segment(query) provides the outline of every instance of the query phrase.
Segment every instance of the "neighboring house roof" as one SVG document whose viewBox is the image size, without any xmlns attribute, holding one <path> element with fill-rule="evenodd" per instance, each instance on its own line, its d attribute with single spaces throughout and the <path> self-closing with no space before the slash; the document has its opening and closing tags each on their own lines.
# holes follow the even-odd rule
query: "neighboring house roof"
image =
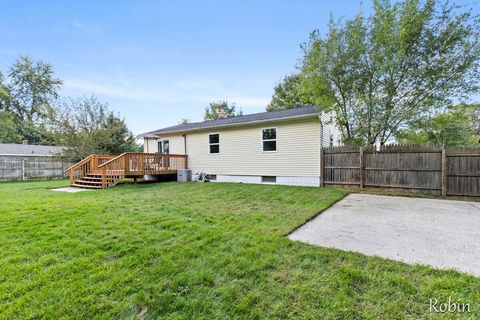
<svg viewBox="0 0 480 320">
<path fill-rule="evenodd" d="M 246 124 L 251 123 L 272 121 L 293 118 L 301 118 L 320 114 L 319 106 L 308 106 L 306 107 L 302 107 L 283 110 L 279 111 L 265 112 L 240 116 L 236 116 L 227 118 L 193 123 L 189 123 L 172 126 L 141 134 L 137 137 L 150 138 L 156 138 L 158 134 L 164 133 L 185 132 L 212 128 Z"/>
<path fill-rule="evenodd" d="M 62 151 L 62 147 L 52 146 L 39 145 L 19 144 L 0 144 L 0 154 L 3 155 L 44 155 L 51 156 Z"/>
</svg>

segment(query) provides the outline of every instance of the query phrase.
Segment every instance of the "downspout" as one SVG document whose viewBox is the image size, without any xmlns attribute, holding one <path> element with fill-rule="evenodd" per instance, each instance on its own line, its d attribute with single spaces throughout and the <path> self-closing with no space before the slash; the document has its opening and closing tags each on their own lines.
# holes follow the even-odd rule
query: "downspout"
<svg viewBox="0 0 480 320">
<path fill-rule="evenodd" d="M 323 159 L 322 158 L 322 154 L 321 150 L 323 147 L 323 129 L 324 131 L 321 115 L 322 117 L 322 111 L 320 111 L 318 118 L 319 118 L 320 128 L 320 139 L 319 160 L 319 168 L 320 182 L 320 186 L 322 186 L 322 182 L 321 182 L 324 177 L 321 177 L 322 173 L 322 169 L 323 163 L 322 164 Z"/>
<path fill-rule="evenodd" d="M 186 156 L 187 152 L 187 145 L 186 141 L 187 143 L 186 136 L 188 135 L 184 134 L 182 135 L 184 139 L 184 153 Z"/>
<path fill-rule="evenodd" d="M 322 117 L 322 113 L 320 110 L 320 113 L 318 117 L 319 118 L 320 128 L 320 146 L 322 149 L 323 145 L 323 125 L 321 115 Z"/>
<path fill-rule="evenodd" d="M 185 162 L 185 166 L 187 170 L 189 168 L 189 164 L 187 152 L 187 143 L 186 136 L 188 135 L 184 134 L 182 135 L 184 139 L 184 154 L 186 155 Z"/>
</svg>

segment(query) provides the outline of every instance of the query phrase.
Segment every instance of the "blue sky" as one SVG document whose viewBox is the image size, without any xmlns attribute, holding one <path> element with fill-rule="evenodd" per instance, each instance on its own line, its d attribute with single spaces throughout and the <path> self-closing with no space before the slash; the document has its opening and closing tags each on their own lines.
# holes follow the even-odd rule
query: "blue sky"
<svg viewBox="0 0 480 320">
<path fill-rule="evenodd" d="M 330 12 L 336 17 L 351 18 L 360 8 L 360 0 L 319 1 L 122 1 L 0 1 L 0 70 L 4 71 L 21 55 L 26 55 L 35 60 L 42 60 L 53 65 L 56 76 L 64 80 L 63 95 L 73 97 L 93 94 L 123 116 L 135 134 L 175 124 L 182 118 L 198 121 L 202 120 L 204 107 L 211 101 L 226 99 L 237 104 L 246 113 L 263 112 L 273 93 L 273 87 L 285 75 L 293 72 L 301 54 L 300 45 L 315 28 L 325 32 Z M 370 2 L 364 0 L 363 9 L 368 12 Z M 476 3 L 475 10 L 480 11 Z"/>
</svg>

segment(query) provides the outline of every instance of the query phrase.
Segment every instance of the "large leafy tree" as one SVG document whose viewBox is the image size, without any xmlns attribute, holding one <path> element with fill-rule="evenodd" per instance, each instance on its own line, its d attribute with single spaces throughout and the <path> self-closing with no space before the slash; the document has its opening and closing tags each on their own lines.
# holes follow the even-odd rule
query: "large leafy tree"
<svg viewBox="0 0 480 320">
<path fill-rule="evenodd" d="M 219 118 L 219 113 L 221 109 L 225 113 L 226 117 L 231 117 L 241 115 L 243 115 L 243 112 L 241 110 L 237 112 L 236 110 L 237 106 L 235 103 L 230 103 L 227 101 L 219 101 L 215 102 L 211 102 L 209 106 L 205 108 L 204 120 L 206 121 L 211 120 L 215 120 Z"/>
<path fill-rule="evenodd" d="M 0 143 L 18 143 L 22 138 L 16 124 L 13 116 L 10 112 L 6 111 L 6 103 L 10 98 L 8 92 L 3 83 L 4 77 L 0 72 Z"/>
<path fill-rule="evenodd" d="M 397 136 L 398 141 L 402 143 L 427 143 L 442 144 L 447 147 L 480 147 L 480 136 L 478 118 L 478 113 L 480 109 L 480 105 L 476 104 L 472 105 L 466 105 L 463 104 L 455 106 L 449 107 L 446 112 L 439 113 L 426 119 L 422 119 L 414 123 L 408 128 L 399 132 Z"/>
<path fill-rule="evenodd" d="M 60 89 L 62 84 L 61 80 L 54 77 L 52 65 L 40 61 L 35 63 L 27 57 L 21 56 L 9 70 L 6 79 L 0 75 L 0 107 L 5 111 L 9 112 L 14 118 L 17 128 L 23 138 L 27 139 L 33 143 L 52 143 L 52 134 L 49 129 L 49 123 L 53 114 L 53 103 L 58 98 Z"/>
<path fill-rule="evenodd" d="M 461 7 L 443 1 L 427 0 L 405 0 L 393 4 L 387 0 L 374 0 L 372 14 L 368 17 L 361 13 L 354 18 L 343 23 L 330 20 L 328 33 L 323 37 L 318 31 L 312 33 L 309 40 L 302 45 L 304 57 L 301 63 L 302 89 L 309 96 L 314 97 L 314 102 L 335 111 L 345 142 L 361 144 L 384 144 L 396 136 L 399 131 L 422 118 L 430 115 L 437 107 L 449 104 L 452 99 L 460 99 L 472 93 L 478 92 L 480 52 L 479 31 L 480 25 L 478 17 Z"/>
<path fill-rule="evenodd" d="M 2 110 L 6 109 L 6 104 L 10 98 L 7 89 L 4 84 L 5 79 L 2 73 L 0 71 L 0 110 Z"/>
<path fill-rule="evenodd" d="M 136 143 L 136 139 L 130 130 L 129 130 L 125 120 L 116 115 L 112 112 L 109 112 L 102 126 L 102 130 L 107 138 L 102 141 L 101 140 L 100 149 L 105 150 L 109 153 L 114 154 L 120 154 L 124 152 L 130 152 L 139 151 L 139 147 Z"/>
<path fill-rule="evenodd" d="M 0 111 L 0 143 L 19 143 L 22 138 L 17 128 L 15 123 L 14 118 L 9 112 L 4 111 Z"/>
<path fill-rule="evenodd" d="M 138 151 L 139 148 L 132 133 L 128 129 L 125 121 L 109 110 L 108 105 L 100 102 L 94 97 L 73 99 L 65 103 L 59 108 L 56 116 L 57 120 L 57 144 L 65 146 L 62 156 L 69 159 L 81 159 L 91 154 L 118 154 L 130 151 Z"/>
<path fill-rule="evenodd" d="M 299 107 L 307 106 L 312 104 L 314 99 L 308 96 L 308 95 L 302 88 L 302 82 L 301 75 L 297 74 L 292 74 L 294 75 L 285 76 L 281 82 L 277 84 L 274 88 L 274 95 L 272 96 L 272 100 L 267 106 L 267 111 L 275 111 L 294 108 Z"/>
</svg>

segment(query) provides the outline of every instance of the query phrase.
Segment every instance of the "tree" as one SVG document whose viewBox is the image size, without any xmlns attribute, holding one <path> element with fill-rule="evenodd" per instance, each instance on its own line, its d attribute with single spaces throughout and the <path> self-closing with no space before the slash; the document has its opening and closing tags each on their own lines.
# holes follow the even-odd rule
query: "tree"
<svg viewBox="0 0 480 320">
<path fill-rule="evenodd" d="M 19 143 L 22 138 L 16 126 L 14 121 L 14 117 L 8 112 L 4 111 L 0 111 L 0 143 Z"/>
<path fill-rule="evenodd" d="M 126 152 L 133 152 L 138 151 L 139 148 L 136 142 L 135 138 L 125 122 L 125 120 L 120 118 L 112 112 L 109 112 L 103 124 L 102 129 L 104 131 L 104 135 L 107 139 L 103 139 L 99 145 L 100 149 L 105 151 L 110 154 L 120 154 Z"/>
<path fill-rule="evenodd" d="M 186 118 L 182 118 L 179 122 L 178 120 L 178 124 L 187 124 L 192 122 L 190 120 Z"/>
<path fill-rule="evenodd" d="M 480 108 L 480 105 L 467 105 L 463 104 L 450 107 L 445 111 L 427 119 L 423 119 L 415 123 L 409 128 L 399 132 L 397 138 L 400 143 L 427 143 L 442 144 L 446 147 L 480 147 L 480 137 L 478 129 L 478 122 L 475 121 L 476 114 Z"/>
<path fill-rule="evenodd" d="M 21 56 L 9 70 L 7 82 L 4 77 L 0 75 L 0 107 L 14 116 L 17 127 L 23 138 L 27 139 L 33 143 L 48 143 L 52 141 L 52 134 L 49 130 L 49 123 L 54 112 L 53 103 L 58 97 L 62 82 L 61 80 L 54 78 L 52 66 L 41 61 L 34 63 L 27 57 Z"/>
<path fill-rule="evenodd" d="M 389 0 L 374 0 L 372 16 L 366 17 L 361 12 L 355 18 L 344 23 L 330 20 L 328 34 L 322 37 L 317 30 L 312 33 L 309 40 L 302 45 L 304 56 L 300 66 L 302 83 L 301 90 L 313 98 L 315 103 L 335 112 L 345 143 L 368 144 L 383 144 L 395 137 L 400 130 L 435 111 L 438 107 L 447 105 L 454 99 L 478 92 L 480 55 L 479 30 L 480 26 L 478 17 L 460 7 L 442 1 L 403 0 L 392 5 Z"/>
<path fill-rule="evenodd" d="M 301 74 L 292 74 L 294 75 L 285 76 L 282 81 L 274 87 L 274 95 L 272 96 L 272 100 L 268 105 L 266 109 L 268 111 L 274 111 L 306 106 L 313 104 L 313 99 L 306 94 L 305 91 L 301 91 L 302 83 Z"/>
<path fill-rule="evenodd" d="M 87 98 L 74 99 L 64 103 L 62 107 L 57 111 L 57 144 L 67 147 L 63 151 L 62 157 L 74 160 L 84 158 L 91 154 L 118 154 L 130 151 L 138 151 L 139 148 L 132 133 L 128 129 L 124 120 L 120 118 L 108 109 L 108 105 L 100 102 L 94 96 Z"/>
<path fill-rule="evenodd" d="M 7 106 L 6 105 L 7 101 L 10 99 L 8 91 L 4 84 L 4 77 L 2 73 L 0 71 L 0 110 L 6 110 Z"/>
<path fill-rule="evenodd" d="M 210 103 L 209 107 L 205 108 L 204 120 L 206 121 L 211 120 L 215 120 L 219 118 L 219 111 L 222 110 L 225 112 L 225 116 L 228 117 L 232 117 L 236 116 L 243 115 L 243 112 L 241 110 L 237 112 L 236 111 L 236 104 L 234 103 L 229 104 L 228 101 L 223 100 L 225 101 L 219 101 Z"/>
</svg>

